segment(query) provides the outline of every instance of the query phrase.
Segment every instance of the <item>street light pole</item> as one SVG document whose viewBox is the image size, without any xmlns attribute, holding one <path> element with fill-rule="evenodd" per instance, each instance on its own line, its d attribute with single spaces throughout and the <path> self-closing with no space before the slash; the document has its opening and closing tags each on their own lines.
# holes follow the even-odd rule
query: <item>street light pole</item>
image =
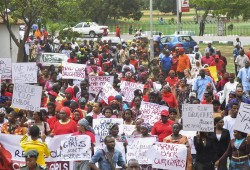
<svg viewBox="0 0 250 170">
<path fill-rule="evenodd" d="M 181 33 L 180 32 L 180 17 L 179 4 L 179 0 L 176 0 L 177 12 L 177 34 Z"/>
<path fill-rule="evenodd" d="M 150 0 L 150 61 L 152 61 L 154 57 L 154 48 L 153 33 L 153 9 L 152 0 Z"/>
</svg>

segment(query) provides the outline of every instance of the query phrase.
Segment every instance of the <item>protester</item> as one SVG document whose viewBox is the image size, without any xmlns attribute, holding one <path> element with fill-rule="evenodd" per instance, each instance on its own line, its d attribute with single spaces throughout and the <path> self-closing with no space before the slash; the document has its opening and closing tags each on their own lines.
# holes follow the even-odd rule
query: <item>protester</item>
<svg viewBox="0 0 250 170">
<path fill-rule="evenodd" d="M 45 170 L 46 168 L 42 166 L 41 166 L 36 162 L 38 162 L 39 154 L 37 150 L 28 150 L 30 151 L 25 152 L 23 156 L 25 157 L 26 166 L 25 164 L 25 166 L 21 166 L 20 169 L 21 170 L 29 170 L 33 169 L 40 170 Z"/>
</svg>

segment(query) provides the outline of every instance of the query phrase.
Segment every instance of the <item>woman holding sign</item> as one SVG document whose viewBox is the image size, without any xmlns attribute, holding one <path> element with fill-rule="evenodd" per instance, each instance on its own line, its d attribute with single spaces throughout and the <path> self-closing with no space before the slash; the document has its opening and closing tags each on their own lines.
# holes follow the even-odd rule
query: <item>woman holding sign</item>
<svg viewBox="0 0 250 170">
<path fill-rule="evenodd" d="M 191 149 L 189 144 L 188 139 L 187 137 L 180 134 L 179 133 L 182 128 L 180 124 L 178 123 L 174 123 L 172 127 L 173 134 L 172 132 L 172 134 L 168 136 L 163 139 L 163 142 L 170 143 L 179 144 L 183 144 L 187 146 L 187 161 L 186 170 L 192 170 L 192 160 Z"/>
<path fill-rule="evenodd" d="M 230 165 L 232 170 L 249 170 L 250 168 L 250 161 L 249 157 L 250 151 L 250 136 L 246 136 L 248 135 L 246 133 L 235 130 L 234 131 L 234 135 L 235 139 L 232 139 L 229 144 L 227 150 L 219 160 L 215 162 L 215 167 L 219 167 L 220 163 L 224 161 L 229 157 L 227 156 L 231 156 L 231 158 Z"/>
</svg>

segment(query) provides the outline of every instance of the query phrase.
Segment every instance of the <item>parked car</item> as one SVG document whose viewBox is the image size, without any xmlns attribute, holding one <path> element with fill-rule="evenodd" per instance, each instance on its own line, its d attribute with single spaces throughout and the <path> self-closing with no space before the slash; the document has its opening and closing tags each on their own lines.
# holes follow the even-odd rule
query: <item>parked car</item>
<svg viewBox="0 0 250 170">
<path fill-rule="evenodd" d="M 101 40 L 102 42 L 105 41 L 108 43 L 109 40 L 111 40 L 112 45 L 115 46 L 118 44 L 120 44 L 124 43 L 124 40 L 119 38 L 120 37 L 102 37 Z"/>
<path fill-rule="evenodd" d="M 160 49 L 162 50 L 164 45 L 166 44 L 168 45 L 168 49 L 171 50 L 175 47 L 177 46 L 179 47 L 183 47 L 186 53 L 189 51 L 189 48 L 192 48 L 197 45 L 197 42 L 193 40 L 193 38 L 189 35 L 171 35 L 167 36 L 163 36 L 161 39 L 160 44 Z"/>
<path fill-rule="evenodd" d="M 45 67 L 49 67 L 51 65 L 55 65 L 53 66 L 57 67 L 62 64 L 63 61 L 67 61 L 68 58 L 66 54 L 56 53 L 42 53 L 39 57 L 38 55 L 37 62 L 42 64 Z"/>
<path fill-rule="evenodd" d="M 66 28 L 62 30 L 72 29 L 72 30 L 77 32 L 83 35 L 89 35 L 89 37 L 93 38 L 97 36 L 99 37 L 106 36 L 107 36 L 109 32 L 108 27 L 109 26 L 101 26 L 94 22 L 81 22 L 79 23 L 75 26 L 70 28 Z"/>
</svg>

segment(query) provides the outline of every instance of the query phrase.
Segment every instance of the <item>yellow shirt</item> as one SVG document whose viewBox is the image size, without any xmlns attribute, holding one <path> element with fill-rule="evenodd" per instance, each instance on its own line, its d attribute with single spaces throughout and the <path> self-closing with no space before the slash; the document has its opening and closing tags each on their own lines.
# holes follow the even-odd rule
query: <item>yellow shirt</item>
<svg viewBox="0 0 250 170">
<path fill-rule="evenodd" d="M 25 135 L 24 136 L 20 141 L 20 145 L 25 152 L 29 151 L 30 150 L 37 150 L 39 154 L 38 156 L 37 163 L 37 164 L 42 166 L 46 166 L 45 161 L 45 160 L 44 156 L 48 157 L 50 155 L 50 151 L 46 143 L 38 141 L 39 140 L 29 140 L 28 142 L 28 137 L 29 136 Z"/>
</svg>

